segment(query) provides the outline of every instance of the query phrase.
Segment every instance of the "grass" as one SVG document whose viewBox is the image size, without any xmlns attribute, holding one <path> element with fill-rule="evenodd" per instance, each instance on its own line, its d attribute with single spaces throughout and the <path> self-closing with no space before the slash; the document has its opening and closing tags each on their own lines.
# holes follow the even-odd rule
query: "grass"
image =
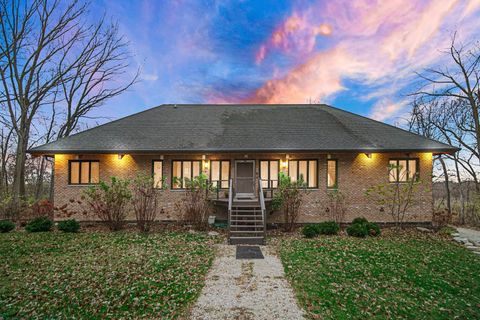
<svg viewBox="0 0 480 320">
<path fill-rule="evenodd" d="M 91 233 L 69 234 L 51 232 L 31 234 L 17 232 L 8 234 L 0 234 L 0 318 L 70 319 L 75 318 L 89 319 L 104 318 L 156 318 L 169 319 L 183 316 L 191 302 L 196 299 L 203 285 L 205 275 L 210 266 L 214 256 L 213 247 L 205 235 L 197 234 L 177 233 L 142 235 L 134 233 Z"/>
<path fill-rule="evenodd" d="M 390 318 L 427 319 L 480 319 L 480 258 L 452 241 L 429 235 L 415 234 L 389 235 L 378 238 L 361 239 L 337 236 L 312 239 L 286 239 L 281 241 L 280 254 L 287 277 L 293 286 L 301 305 L 305 308 L 310 318 L 333 319 L 381 319 Z"/>
</svg>

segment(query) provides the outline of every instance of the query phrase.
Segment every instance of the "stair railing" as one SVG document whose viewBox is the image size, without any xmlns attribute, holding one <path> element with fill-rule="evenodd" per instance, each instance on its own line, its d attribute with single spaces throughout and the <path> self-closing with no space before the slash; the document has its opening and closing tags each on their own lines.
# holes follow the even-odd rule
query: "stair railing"
<svg viewBox="0 0 480 320">
<path fill-rule="evenodd" d="M 263 232 L 264 240 L 266 240 L 266 211 L 265 202 L 262 184 L 262 179 L 259 179 L 259 189 L 258 187 L 259 194 L 259 198 L 261 209 L 262 216 L 263 222 Z"/>
<path fill-rule="evenodd" d="M 233 186 L 232 179 L 230 179 L 229 184 L 228 203 L 228 228 L 229 238 L 230 236 L 231 225 L 232 213 L 233 195 Z"/>
</svg>

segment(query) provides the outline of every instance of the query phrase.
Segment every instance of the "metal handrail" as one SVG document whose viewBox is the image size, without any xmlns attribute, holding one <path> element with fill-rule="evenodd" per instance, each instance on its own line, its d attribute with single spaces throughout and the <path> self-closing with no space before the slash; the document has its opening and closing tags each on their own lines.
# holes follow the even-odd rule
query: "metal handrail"
<svg viewBox="0 0 480 320">
<path fill-rule="evenodd" d="M 262 181 L 263 180 L 259 179 L 259 189 L 258 187 L 259 193 L 259 199 L 262 213 L 263 225 L 263 229 L 264 239 L 266 239 L 266 212 L 265 201 L 263 192 Z"/>
<path fill-rule="evenodd" d="M 230 235 L 232 212 L 233 194 L 233 185 L 232 180 L 231 178 L 229 182 L 229 186 L 228 211 L 228 227 L 229 237 Z"/>
</svg>

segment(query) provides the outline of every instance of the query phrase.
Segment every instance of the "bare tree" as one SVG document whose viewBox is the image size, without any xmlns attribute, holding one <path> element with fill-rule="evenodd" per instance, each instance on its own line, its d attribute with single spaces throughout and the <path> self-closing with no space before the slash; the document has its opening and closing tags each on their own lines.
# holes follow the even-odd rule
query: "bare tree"
<svg viewBox="0 0 480 320">
<path fill-rule="evenodd" d="M 42 107 L 56 103 L 59 107 L 62 102 L 66 106 L 65 119 L 58 130 L 58 137 L 67 136 L 75 130 L 80 120 L 93 108 L 101 105 L 107 100 L 125 91 L 136 81 L 138 72 L 132 75 L 132 80 L 116 85 L 112 85 L 128 67 L 127 42 L 118 35 L 118 28 L 114 25 L 106 25 L 103 19 L 95 24 L 87 24 L 88 4 L 79 0 L 65 2 L 58 0 L 33 0 L 29 1 L 11 0 L 0 0 L 0 104 L 8 113 L 17 141 L 15 156 L 15 166 L 12 189 L 16 199 L 25 195 L 25 176 L 26 152 L 29 145 L 32 125 Z"/>
<path fill-rule="evenodd" d="M 435 98 L 445 98 L 456 101 L 464 108 L 469 110 L 465 113 L 469 115 L 468 120 L 464 127 L 460 122 L 459 127 L 472 134 L 475 139 L 474 145 L 466 144 L 461 146 L 468 148 L 478 159 L 480 152 L 480 120 L 479 116 L 480 92 L 480 42 L 469 45 L 460 44 L 456 39 L 456 34 L 454 34 L 447 54 L 449 55 L 451 64 L 446 64 L 449 66 L 428 69 L 423 73 L 418 74 L 420 78 L 424 80 L 424 86 L 414 95 Z"/>
</svg>

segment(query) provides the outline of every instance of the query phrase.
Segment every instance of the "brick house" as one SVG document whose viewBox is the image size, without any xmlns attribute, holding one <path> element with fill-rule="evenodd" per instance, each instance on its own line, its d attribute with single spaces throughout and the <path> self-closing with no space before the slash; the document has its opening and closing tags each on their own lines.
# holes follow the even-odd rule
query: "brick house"
<svg viewBox="0 0 480 320">
<path fill-rule="evenodd" d="M 326 204 L 327 192 L 338 189 L 346 196 L 347 221 L 362 215 L 372 221 L 389 222 L 390 217 L 364 193 L 371 186 L 416 177 L 423 183 L 416 195 L 417 204 L 410 210 L 408 219 L 412 222 L 430 222 L 433 208 L 431 188 L 432 176 L 432 155 L 457 152 L 456 148 L 368 118 L 325 105 L 303 105 L 162 105 L 79 133 L 66 138 L 31 149 L 33 155 L 53 156 L 55 160 L 54 171 L 54 202 L 57 207 L 78 197 L 86 186 L 114 176 L 132 179 L 138 172 L 151 173 L 157 182 L 165 179 L 168 188 L 160 191 L 162 209 L 158 219 L 178 221 L 182 219 L 174 204 L 181 200 L 183 192 L 182 179 L 194 177 L 203 171 L 218 188 L 219 192 L 213 198 L 217 217 L 230 221 L 231 226 L 244 215 L 246 221 L 257 215 L 261 225 L 282 221 L 280 213 L 268 213 L 263 207 L 268 204 L 270 191 L 277 187 L 279 171 L 287 174 L 293 179 L 303 178 L 309 191 L 301 209 L 300 222 L 316 222 L 328 219 Z M 400 170 L 388 170 L 389 164 L 400 166 Z M 85 215 L 77 215 L 77 219 L 85 219 Z M 133 220 L 133 213 L 128 217 Z"/>
</svg>

